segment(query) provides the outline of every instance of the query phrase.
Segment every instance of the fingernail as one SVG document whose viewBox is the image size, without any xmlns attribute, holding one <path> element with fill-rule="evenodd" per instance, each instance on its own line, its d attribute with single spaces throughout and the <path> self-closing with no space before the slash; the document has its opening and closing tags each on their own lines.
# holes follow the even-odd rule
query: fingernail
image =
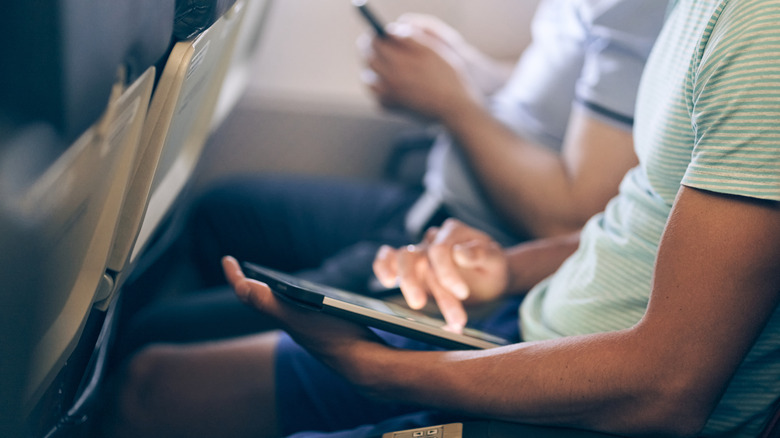
<svg viewBox="0 0 780 438">
<path fill-rule="evenodd" d="M 421 309 L 425 306 L 426 302 L 425 299 L 416 297 L 411 297 L 407 299 L 407 304 L 408 304 L 410 308 L 417 310 Z"/>
<path fill-rule="evenodd" d="M 456 263 L 462 266 L 468 265 L 474 258 L 474 252 L 473 247 L 459 244 L 453 246 L 453 256 Z"/>
<path fill-rule="evenodd" d="M 465 326 L 458 323 L 454 323 L 450 322 L 442 328 L 445 330 L 454 333 L 462 333 L 463 330 Z"/>
<path fill-rule="evenodd" d="M 379 82 L 379 78 L 377 74 L 373 70 L 369 69 L 363 69 L 360 73 L 359 78 L 364 84 L 371 85 L 375 84 Z"/>
<path fill-rule="evenodd" d="M 467 299 L 470 293 L 469 290 L 467 286 L 463 284 L 456 284 L 451 287 L 452 291 L 457 298 L 461 300 Z"/>
<path fill-rule="evenodd" d="M 412 35 L 412 27 L 407 23 L 403 23 L 393 22 L 389 23 L 386 29 L 388 32 L 398 37 L 407 37 Z"/>
</svg>

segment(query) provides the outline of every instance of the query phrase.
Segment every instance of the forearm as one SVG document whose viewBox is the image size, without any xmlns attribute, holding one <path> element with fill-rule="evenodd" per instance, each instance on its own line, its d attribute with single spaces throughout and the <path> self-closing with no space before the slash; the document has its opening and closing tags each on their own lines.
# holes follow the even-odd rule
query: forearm
<svg viewBox="0 0 780 438">
<path fill-rule="evenodd" d="M 449 113 L 445 123 L 466 155 L 478 181 L 496 210 L 518 231 L 538 238 L 562 234 L 579 229 L 589 217 L 603 209 L 608 200 L 616 194 L 620 179 L 636 161 L 632 148 L 630 132 L 621 131 L 597 121 L 578 108 L 573 112 L 563 150 L 558 152 L 530 142 L 516 135 L 493 117 L 486 109 L 475 105 L 465 106 Z"/>
<path fill-rule="evenodd" d="M 543 280 L 554 273 L 560 266 L 577 248 L 579 244 L 579 231 L 566 234 L 527 242 L 505 249 L 509 272 L 508 293 L 524 293 Z"/>
<path fill-rule="evenodd" d="M 459 112 L 445 123 L 466 155 L 479 182 L 493 205 L 513 226 L 520 233 L 528 233 L 535 237 L 543 237 L 578 229 L 583 219 L 576 214 L 576 203 L 568 176 L 558 155 L 551 151 L 532 144 L 518 137 L 494 118 L 483 108 L 472 107 Z"/>
<path fill-rule="evenodd" d="M 422 403 L 427 406 L 523 422 L 566 425 L 628 435 L 695 435 L 705 424 L 728 385 L 773 314 L 779 302 L 780 267 L 780 208 L 776 202 L 757 201 L 682 187 L 660 245 L 649 304 L 642 320 L 628 329 L 472 352 L 440 352 L 408 354 L 391 350 L 376 351 L 360 364 L 372 370 L 372 374 L 358 373 L 358 384 L 383 397 Z"/>
<path fill-rule="evenodd" d="M 657 434 L 659 425 L 674 424 L 669 416 L 674 411 L 661 402 L 664 386 L 651 380 L 656 371 L 650 368 L 657 364 L 643 355 L 638 355 L 630 348 L 632 335 L 625 333 L 611 333 L 539 343 L 525 343 L 492 350 L 445 352 L 420 352 L 360 349 L 361 360 L 350 362 L 363 364 L 358 371 L 347 376 L 360 376 L 353 381 L 369 395 L 381 399 L 420 404 L 427 407 L 458 412 L 474 416 L 535 424 L 560 425 L 624 434 Z"/>
<path fill-rule="evenodd" d="M 515 62 L 497 60 L 486 55 L 472 46 L 468 46 L 461 54 L 465 59 L 468 73 L 474 82 L 485 95 L 489 95 L 493 94 L 501 88 L 508 80 L 515 68 Z"/>
</svg>

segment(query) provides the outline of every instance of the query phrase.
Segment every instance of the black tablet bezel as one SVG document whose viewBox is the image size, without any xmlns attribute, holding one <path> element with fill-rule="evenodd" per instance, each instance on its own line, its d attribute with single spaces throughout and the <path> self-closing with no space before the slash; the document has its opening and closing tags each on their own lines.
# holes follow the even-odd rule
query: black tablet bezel
<svg viewBox="0 0 780 438">
<path fill-rule="evenodd" d="M 276 295 L 284 300 L 314 311 L 320 311 L 347 319 L 372 327 L 449 349 L 486 349 L 510 344 L 510 342 L 493 335 L 468 327 L 460 334 L 444 329 L 445 323 L 443 319 L 432 317 L 404 307 L 399 304 L 315 283 L 250 263 L 243 263 L 242 267 L 246 276 L 266 283 Z M 361 305 L 356 302 L 372 303 L 374 306 Z M 386 307 L 388 311 L 380 311 L 381 307 Z"/>
</svg>

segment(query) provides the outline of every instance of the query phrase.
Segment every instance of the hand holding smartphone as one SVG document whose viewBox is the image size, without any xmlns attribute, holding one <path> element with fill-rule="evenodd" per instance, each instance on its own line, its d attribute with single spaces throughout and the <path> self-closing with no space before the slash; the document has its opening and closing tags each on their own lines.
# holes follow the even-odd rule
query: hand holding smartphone
<svg viewBox="0 0 780 438">
<path fill-rule="evenodd" d="M 369 8 L 367 4 L 367 0 L 352 0 L 352 4 L 357 8 L 361 15 L 371 26 L 374 30 L 376 34 L 379 38 L 386 38 L 387 34 L 383 24 Z"/>
</svg>

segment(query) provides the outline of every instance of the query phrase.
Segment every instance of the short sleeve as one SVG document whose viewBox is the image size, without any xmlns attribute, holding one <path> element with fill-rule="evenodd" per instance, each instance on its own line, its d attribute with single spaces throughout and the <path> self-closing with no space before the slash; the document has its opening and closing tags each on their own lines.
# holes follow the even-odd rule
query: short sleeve
<svg viewBox="0 0 780 438">
<path fill-rule="evenodd" d="M 667 8 L 666 2 L 655 0 L 592 0 L 581 3 L 580 18 L 589 29 L 583 69 L 576 85 L 576 98 L 578 102 L 593 111 L 616 122 L 630 126 L 633 122 L 635 99 L 642 72 L 651 49 L 660 31 Z"/>
<path fill-rule="evenodd" d="M 699 65 L 692 77 L 690 107 L 694 128 L 695 141 L 691 162 L 681 183 L 687 186 L 722 193 L 780 201 L 780 26 L 780 4 L 764 4 L 761 8 L 725 8 L 717 24 L 713 27 L 707 45 L 701 48 Z"/>
</svg>

